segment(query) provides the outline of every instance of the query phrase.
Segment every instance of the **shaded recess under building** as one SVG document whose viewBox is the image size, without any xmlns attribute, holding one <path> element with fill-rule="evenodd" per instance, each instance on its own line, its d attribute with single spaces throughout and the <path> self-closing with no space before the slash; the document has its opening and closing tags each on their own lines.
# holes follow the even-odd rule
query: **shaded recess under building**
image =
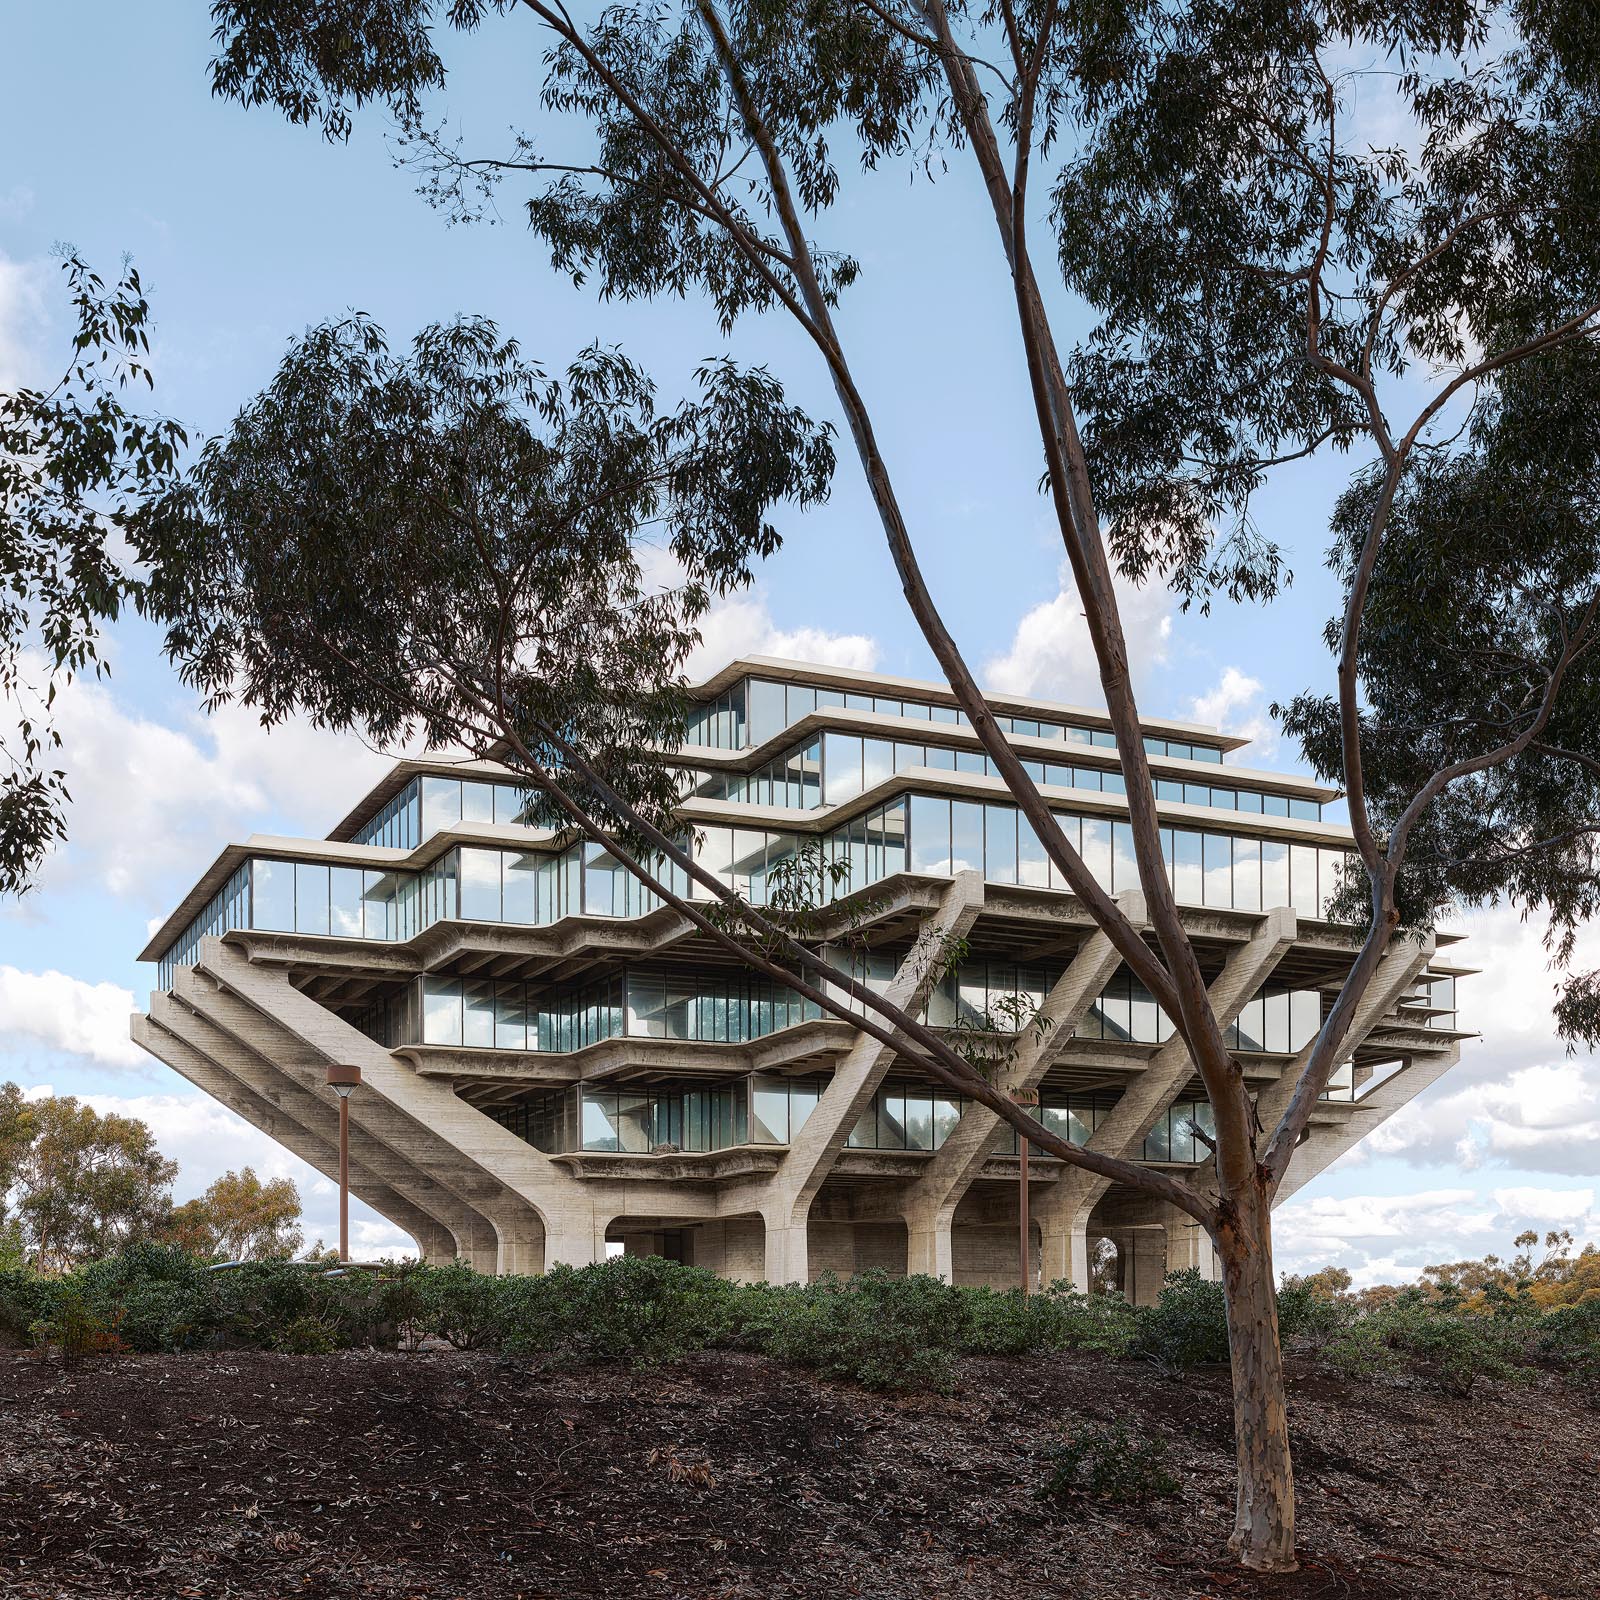
<svg viewBox="0 0 1600 1600">
<path fill-rule="evenodd" d="M 415 1239 L 423 1256 L 519 1273 L 626 1251 L 663 1254 L 744 1279 L 792 1280 L 875 1267 L 1006 1286 L 1018 1276 L 1019 1157 L 1014 1136 L 990 1113 L 931 1084 L 887 1048 L 730 960 L 600 848 L 521 823 L 525 797 L 507 772 L 488 764 L 402 761 L 324 841 L 257 836 L 226 848 L 149 942 L 159 984 L 132 1034 L 148 1051 L 326 1174 L 337 1171 L 336 1110 L 323 1085 L 328 1062 L 358 1064 L 363 1086 L 352 1101 L 352 1190 Z M 932 684 L 754 657 L 734 662 L 698 689 L 684 745 L 665 759 L 685 769 L 682 818 L 700 863 L 755 902 L 808 839 L 849 868 L 822 920 L 846 960 L 896 1000 L 963 1034 L 1019 1002 L 1048 1023 L 996 1041 L 1009 1087 L 1038 1093 L 1041 1120 L 1070 1139 L 1166 1169 L 1203 1170 L 1208 1107 L 1181 1041 L 1051 866 L 946 690 Z M 1355 952 L 1353 933 L 1323 916 L 1351 835 L 1322 813 L 1338 794 L 1304 778 L 1222 763 L 1243 742 L 1189 723 L 1146 724 L 1169 876 L 1233 1047 L 1270 1127 Z M 1291 1193 L 1452 1065 L 1460 1051 L 1448 934 L 1398 944 L 1384 961 L 1282 1193 Z M 1172 1207 L 1033 1153 L 1030 1190 L 1036 1277 L 1088 1286 L 1093 1272 L 1144 1302 L 1175 1267 L 1215 1268 L 1205 1234 Z M 1144 922 L 1117 753 L 1103 712 L 996 695 L 990 703 L 1071 840 L 1136 923 Z M 969 952 L 955 977 L 935 978 L 937 931 L 964 938 Z"/>
</svg>

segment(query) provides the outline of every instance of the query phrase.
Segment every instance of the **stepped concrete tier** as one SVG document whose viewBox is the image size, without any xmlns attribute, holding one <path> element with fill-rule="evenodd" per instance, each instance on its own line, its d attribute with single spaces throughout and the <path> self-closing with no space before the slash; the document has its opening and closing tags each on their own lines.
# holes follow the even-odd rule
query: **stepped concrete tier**
<svg viewBox="0 0 1600 1600">
<path fill-rule="evenodd" d="M 789 1282 L 873 1267 L 1004 1287 L 1020 1274 L 1020 1158 L 1013 1133 L 984 1107 L 961 1101 L 861 1030 L 731 960 L 599 847 L 530 825 L 513 773 L 487 762 L 403 761 L 322 841 L 258 836 L 226 848 L 149 942 L 158 985 L 132 1036 L 176 1071 L 329 1176 L 337 1172 L 337 1102 L 325 1085 L 330 1062 L 361 1068 L 351 1105 L 351 1189 L 436 1259 L 464 1258 L 485 1271 L 524 1272 L 626 1252 L 666 1255 L 739 1278 Z M 1182 1042 L 1047 860 L 945 689 L 925 683 L 754 657 L 733 663 L 696 690 L 683 746 L 661 758 L 683 771 L 682 823 L 701 864 L 754 902 L 818 858 L 841 864 L 816 923 L 826 956 L 980 1053 L 1053 1130 L 1095 1149 L 1206 1179 L 1208 1107 Z M 1350 847 L 1349 830 L 1325 814 L 1339 795 L 1306 779 L 1223 762 L 1242 742 L 1189 723 L 1149 722 L 1146 733 L 1171 881 L 1228 1036 L 1270 1127 L 1353 957 L 1354 933 L 1324 915 Z M 1455 1062 L 1459 1049 L 1450 934 L 1400 942 L 1385 959 L 1283 1190 L 1291 1193 Z M 1034 1152 L 1029 1170 L 1034 1280 L 1112 1285 L 1145 1302 L 1170 1269 L 1215 1266 L 1202 1230 L 1163 1204 Z M 1069 837 L 1136 927 L 1145 924 L 1118 757 L 1103 712 L 995 695 L 993 709 Z"/>
</svg>

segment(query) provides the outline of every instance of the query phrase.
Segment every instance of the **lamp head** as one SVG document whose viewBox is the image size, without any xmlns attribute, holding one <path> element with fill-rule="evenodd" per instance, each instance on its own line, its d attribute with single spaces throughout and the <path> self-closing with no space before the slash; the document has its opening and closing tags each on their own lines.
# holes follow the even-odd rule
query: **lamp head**
<svg viewBox="0 0 1600 1600">
<path fill-rule="evenodd" d="M 354 1065 L 331 1063 L 327 1066 L 326 1083 L 340 1099 L 346 1099 L 360 1083 L 360 1068 Z"/>
</svg>

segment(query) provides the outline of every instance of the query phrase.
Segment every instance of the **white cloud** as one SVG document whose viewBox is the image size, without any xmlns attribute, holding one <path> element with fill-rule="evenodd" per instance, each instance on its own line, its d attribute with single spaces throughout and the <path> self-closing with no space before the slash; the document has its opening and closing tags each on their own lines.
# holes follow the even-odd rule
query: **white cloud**
<svg viewBox="0 0 1600 1600">
<path fill-rule="evenodd" d="M 1595 1189 L 1518 1186 L 1486 1190 L 1448 1188 L 1401 1195 L 1372 1194 L 1340 1197 L 1297 1197 L 1287 1202 L 1274 1218 L 1277 1264 L 1282 1272 L 1303 1272 L 1331 1263 L 1350 1269 L 1356 1286 L 1415 1280 L 1424 1266 L 1494 1253 L 1506 1256 L 1516 1235 L 1525 1229 L 1570 1228 L 1579 1241 L 1600 1235 Z"/>
<path fill-rule="evenodd" d="M 321 836 L 387 768 L 390 758 L 375 753 L 354 737 L 316 729 L 301 718 L 264 731 L 254 712 L 236 704 L 208 717 L 194 709 L 176 726 L 127 710 L 106 684 L 79 680 L 60 691 L 54 711 L 71 798 L 67 816 L 68 842 L 56 851 L 41 873 L 41 886 L 59 890 L 83 879 L 117 896 L 169 891 L 175 882 L 193 878 L 219 847 L 261 830 L 274 814 L 299 833 Z"/>
<path fill-rule="evenodd" d="M 730 597 L 712 606 L 698 626 L 703 640 L 690 657 L 684 670 L 691 681 L 709 676 L 735 658 L 751 655 L 775 656 L 857 670 L 872 670 L 880 659 L 876 640 L 864 634 L 836 634 L 814 626 L 785 630 L 774 621 L 763 591 L 757 591 Z"/>
<path fill-rule="evenodd" d="M 12 1054 L 29 1041 L 109 1066 L 134 1066 L 145 1062 L 145 1055 L 128 1037 L 129 1017 L 135 1007 L 132 992 L 111 982 L 88 983 L 57 971 L 27 972 L 10 965 L 0 965 L 0 1016 L 5 1020 L 0 1035 L 0 1051 Z"/>
<path fill-rule="evenodd" d="M 1095 706 L 1104 703 L 1100 672 L 1077 591 L 1069 569 L 1064 562 L 1059 575 L 1060 587 L 1055 597 L 1032 608 L 1019 621 L 1009 649 L 984 663 L 982 682 L 995 691 Z M 1162 587 L 1137 587 L 1118 577 L 1116 589 L 1136 690 L 1149 680 L 1151 670 L 1166 660 L 1176 606 L 1170 594 Z"/>
<path fill-rule="evenodd" d="M 1251 750 L 1243 759 L 1252 762 L 1271 757 L 1276 748 L 1277 730 L 1263 703 L 1264 687 L 1260 680 L 1231 665 L 1225 668 L 1213 689 L 1191 698 L 1189 715 L 1192 720 L 1219 728 L 1225 733 L 1251 740 Z"/>
<path fill-rule="evenodd" d="M 45 290 L 47 264 L 39 260 L 19 261 L 0 253 L 0 391 L 41 381 L 39 341 L 48 321 Z M 10 197 L 0 196 L 0 216 Z"/>
</svg>

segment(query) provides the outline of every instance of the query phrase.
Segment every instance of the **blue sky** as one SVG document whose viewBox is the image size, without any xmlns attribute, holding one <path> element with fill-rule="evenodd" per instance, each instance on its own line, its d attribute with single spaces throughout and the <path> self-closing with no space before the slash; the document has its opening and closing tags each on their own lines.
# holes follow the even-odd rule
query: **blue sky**
<svg viewBox="0 0 1600 1600">
<path fill-rule="evenodd" d="M 0 384 L 58 371 L 70 329 L 51 246 L 67 240 L 106 272 L 131 252 L 156 309 L 157 404 L 199 436 L 217 430 L 270 375 L 288 337 L 352 307 L 372 314 L 399 343 L 427 322 L 465 312 L 488 314 L 553 367 L 593 339 L 619 343 L 674 395 L 700 359 L 726 351 L 769 364 L 815 415 L 833 416 L 833 401 L 811 350 L 777 318 L 747 323 L 724 340 L 709 309 L 693 301 L 611 305 L 554 277 L 508 196 L 497 225 L 448 228 L 397 168 L 382 115 L 364 115 L 347 147 L 209 97 L 207 8 L 197 0 L 45 5 L 0 1 Z M 382 765 L 369 751 L 296 726 L 267 737 L 237 708 L 208 720 L 165 663 L 150 629 L 129 622 L 110 638 L 111 682 L 74 692 L 62 710 L 75 797 L 69 845 L 49 863 L 37 894 L 0 908 L 0 1076 L 121 1105 L 150 1119 L 182 1163 L 181 1194 L 248 1160 L 301 1181 L 312 1233 L 333 1230 L 329 1186 L 125 1043 L 126 1015 L 152 981 L 134 958 L 147 933 L 225 841 L 253 832 L 324 833 Z M 1075 597 L 1061 588 L 1059 535 L 1035 490 L 1039 469 L 1031 410 L 991 228 L 959 155 L 936 185 L 894 170 L 850 180 L 822 231 L 864 263 L 839 317 L 936 596 L 968 655 L 990 683 L 1070 700 L 1096 698 Z M 1506 1243 L 1525 1221 L 1600 1235 L 1595 1195 L 1600 1126 L 1593 1060 L 1568 1058 L 1548 1027 L 1547 981 L 1536 937 L 1505 913 L 1472 919 L 1470 961 L 1493 969 L 1462 985 L 1464 1024 L 1483 1030 L 1457 1069 L 1365 1147 L 1296 1196 L 1281 1215 L 1278 1245 L 1286 1266 L 1340 1259 L 1370 1278 Z M 1298 466 L 1260 498 L 1257 518 L 1291 552 L 1295 583 L 1273 606 L 1187 617 L 1160 591 L 1129 595 L 1128 626 L 1145 711 L 1215 721 L 1264 738 L 1244 759 L 1264 767 L 1293 764 L 1269 733 L 1268 702 L 1331 677 L 1319 633 L 1334 600 L 1322 562 L 1328 508 L 1350 463 L 1340 458 Z M 852 458 L 844 455 L 831 503 L 785 525 L 786 541 L 753 592 L 712 619 L 704 661 L 750 650 L 828 657 L 926 677 L 932 666 L 903 602 Z M 534 80 L 539 45 L 522 18 L 449 43 L 443 113 L 480 145 L 499 149 Z M 1062 292 L 1054 309 L 1064 343 L 1085 325 Z M 393 1232 L 370 1218 L 364 1242 L 377 1249 Z"/>
</svg>

